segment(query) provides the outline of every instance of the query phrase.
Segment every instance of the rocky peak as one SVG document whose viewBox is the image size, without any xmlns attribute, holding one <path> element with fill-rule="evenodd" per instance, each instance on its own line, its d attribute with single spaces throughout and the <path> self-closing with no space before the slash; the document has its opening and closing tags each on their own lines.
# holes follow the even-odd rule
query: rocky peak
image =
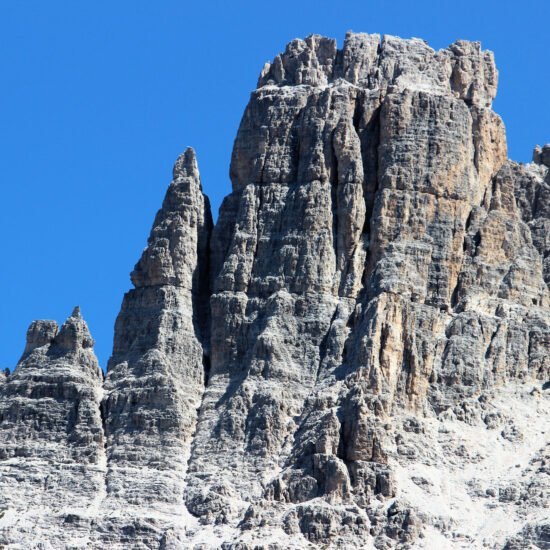
<svg viewBox="0 0 550 550">
<path fill-rule="evenodd" d="M 52 345 L 59 349 L 74 352 L 82 349 L 93 348 L 94 342 L 91 336 L 88 327 L 81 314 L 80 309 L 77 305 L 72 313 L 62 326 L 58 333 L 52 341 Z"/>
<path fill-rule="evenodd" d="M 149 531 L 145 526 L 150 522 L 157 522 L 159 532 L 181 541 L 184 525 L 174 526 L 173 520 L 160 519 L 167 513 L 174 517 L 182 517 L 186 512 L 183 505 L 184 483 L 190 446 L 207 374 L 205 359 L 208 348 L 208 254 L 212 223 L 208 199 L 203 195 L 195 153 L 190 147 L 176 161 L 173 171 L 173 179 L 168 188 L 162 207 L 157 214 L 145 249 L 131 276 L 135 287 L 125 295 L 115 327 L 113 354 L 109 362 L 105 388 L 104 412 L 107 441 L 107 498 L 104 504 L 105 515 L 116 514 L 121 505 L 132 512 L 117 525 L 117 529 L 130 528 L 132 515 L 143 518 L 143 543 L 148 547 L 156 544 L 158 533 Z M 107 535 L 101 542 L 109 545 L 113 542 Z M 106 526 L 111 525 L 112 519 L 106 519 Z"/>
<path fill-rule="evenodd" d="M 203 193 L 195 153 L 192 148 L 188 148 L 177 160 L 173 169 L 173 180 L 168 189 L 161 210 L 157 213 L 146 248 L 130 277 L 136 288 L 163 285 L 172 285 L 198 291 L 198 287 L 205 279 L 203 272 L 195 270 L 199 256 L 207 256 L 210 229 L 212 225 L 208 200 Z"/>
<path fill-rule="evenodd" d="M 482 51 L 480 42 L 474 42 L 459 40 L 441 52 L 444 57 L 449 53 L 451 58 L 452 71 L 450 80 L 451 88 L 458 96 L 469 104 L 490 108 L 492 101 L 496 96 L 498 81 L 498 72 L 495 65 L 493 53 L 489 51 Z"/>
<path fill-rule="evenodd" d="M 550 167 L 550 144 L 546 144 L 542 147 L 537 145 L 533 152 L 533 162 L 539 165 L 544 165 L 542 166 Z"/>
<path fill-rule="evenodd" d="M 340 51 L 332 39 L 316 36 L 294 41 L 264 69 L 243 116 L 233 150 L 231 169 L 233 192 L 224 201 L 212 239 L 211 370 L 200 413 L 187 476 L 186 502 L 190 511 L 206 524 L 236 525 L 244 516 L 242 539 L 251 543 L 283 526 L 286 546 L 316 545 L 388 548 L 415 543 L 419 522 L 412 502 L 420 503 L 419 514 L 425 516 L 421 495 L 398 487 L 396 476 L 409 488 L 413 455 L 425 465 L 432 448 L 450 479 L 457 475 L 450 463 L 459 449 L 440 439 L 436 426 L 424 433 L 423 419 L 444 422 L 444 412 L 476 425 L 484 433 L 490 393 L 507 384 L 544 377 L 539 353 L 548 335 L 548 316 L 531 307 L 547 307 L 548 297 L 544 282 L 539 229 L 524 226 L 517 205 L 521 175 L 507 163 L 504 125 L 490 107 L 496 93 L 497 73 L 491 53 L 482 51 L 479 43 L 460 41 L 436 52 L 422 40 L 349 33 Z M 404 500 L 375 514 L 372 502 L 397 497 Z M 531 200 L 532 210 L 540 211 L 540 199 Z M 532 190 L 541 184 L 537 172 Z M 531 451 L 542 442 L 535 437 Z M 494 442 L 505 453 L 514 452 Z"/>
<path fill-rule="evenodd" d="M 197 160 L 195 150 L 191 147 L 187 147 L 185 151 L 178 157 L 173 167 L 173 180 L 176 181 L 182 180 L 188 177 L 190 182 L 198 183 L 199 189 L 201 186 Z"/>
<path fill-rule="evenodd" d="M 24 351 L 24 355 L 29 353 L 36 348 L 50 344 L 58 333 L 59 328 L 56 322 L 51 320 L 36 320 L 31 323 L 27 332 L 26 343 Z"/>
<path fill-rule="evenodd" d="M 63 528 L 72 521 L 79 522 L 80 536 L 89 538 L 90 526 L 89 509 L 99 497 L 105 481 L 101 463 L 104 459 L 102 423 L 100 409 L 103 376 L 92 348 L 93 341 L 79 311 L 76 309 L 59 330 L 55 321 L 33 321 L 28 331 L 25 352 L 14 371 L 0 388 L 0 509 L 5 516 L 17 518 L 19 527 L 14 531 L 9 528 L 3 530 L 0 536 L 0 544 L 19 545 L 36 537 L 35 527 L 41 524 L 57 531 L 56 543 L 64 545 L 76 536 L 76 530 Z"/>
<path fill-rule="evenodd" d="M 58 351 L 61 352 L 75 352 L 79 350 L 93 347 L 94 341 L 91 336 L 88 327 L 81 314 L 80 308 L 77 305 L 60 329 L 55 321 L 47 320 L 37 320 L 32 322 L 28 329 L 24 356 L 30 353 L 35 349 L 46 345 L 50 347 L 50 352 Z"/>
<path fill-rule="evenodd" d="M 402 39 L 395 36 L 347 32 L 342 49 L 338 49 L 335 40 L 312 34 L 304 40 L 296 39 L 289 43 L 283 53 L 264 66 L 258 82 L 258 89 L 265 85 L 288 86 L 298 86 L 303 85 L 320 87 L 338 83 L 342 80 L 358 87 L 379 91 L 384 94 L 389 88 L 396 89 L 414 88 L 441 94 L 451 91 L 466 102 L 483 107 L 489 107 L 496 94 L 498 74 L 494 62 L 493 53 L 482 51 L 479 42 L 457 41 L 445 49 L 436 52 L 420 39 Z"/>
<path fill-rule="evenodd" d="M 36 532 L 48 543 L 97 547 L 265 549 L 300 548 L 373 548 L 377 549 L 545 546 L 547 521 L 550 348 L 550 185 L 546 146 L 535 148 L 534 162 L 524 165 L 507 160 L 504 125 L 490 107 L 498 80 L 492 54 L 474 42 L 459 41 L 437 52 L 421 40 L 349 32 L 340 50 L 335 40 L 315 35 L 291 42 L 262 72 L 239 126 L 231 161 L 232 192 L 224 199 L 215 229 L 202 188 L 195 153 L 189 148 L 175 162 L 172 180 L 124 299 L 116 322 L 113 351 L 103 388 L 88 329 L 76 310 L 59 331 L 52 321 L 35 322 L 29 331 L 27 352 L 0 390 L 0 544 L 33 547 Z M 47 497 L 61 504 L 51 514 Z"/>
</svg>

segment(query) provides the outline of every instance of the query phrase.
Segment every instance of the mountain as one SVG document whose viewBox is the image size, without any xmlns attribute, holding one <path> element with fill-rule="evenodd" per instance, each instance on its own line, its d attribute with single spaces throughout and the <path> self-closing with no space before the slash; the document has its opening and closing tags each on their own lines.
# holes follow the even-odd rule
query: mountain
<svg viewBox="0 0 550 550">
<path fill-rule="evenodd" d="M 550 548 L 550 394 L 550 145 L 535 148 L 532 164 L 508 161 L 504 124 L 491 108 L 499 80 L 492 53 L 482 50 L 479 43 L 460 41 L 436 52 L 422 40 L 348 33 L 340 50 L 335 40 L 315 35 L 291 42 L 261 73 L 238 130 L 231 161 L 232 191 L 225 199 L 214 227 L 192 148 L 177 159 L 169 187 L 116 322 L 113 352 L 104 381 L 92 349 L 93 341 L 78 309 L 59 330 L 54 321 L 35 321 L 29 329 L 25 351 L 14 372 L 0 380 L 0 544 L 10 548 L 180 548 L 238 550 L 304 548 L 504 548 Z"/>
</svg>

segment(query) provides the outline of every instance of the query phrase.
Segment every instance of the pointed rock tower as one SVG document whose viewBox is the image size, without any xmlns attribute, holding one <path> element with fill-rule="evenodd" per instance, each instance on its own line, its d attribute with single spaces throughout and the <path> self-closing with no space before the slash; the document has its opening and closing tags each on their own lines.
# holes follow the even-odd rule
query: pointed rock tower
<svg viewBox="0 0 550 550">
<path fill-rule="evenodd" d="M 54 321 L 35 320 L 28 329 L 26 348 L 15 370 L 0 387 L 0 516 L 3 522 L 0 531 L 0 546 L 32 548 L 39 541 L 36 533 L 54 528 L 60 537 L 59 544 L 63 546 L 76 538 L 88 541 L 91 518 L 97 511 L 97 504 L 104 491 L 104 465 L 103 434 L 100 410 L 103 376 L 92 348 L 94 342 L 78 308 L 76 308 L 60 329 Z"/>
<path fill-rule="evenodd" d="M 176 161 L 171 182 L 162 206 L 156 216 L 146 248 L 131 275 L 135 288 L 126 294 L 116 323 L 113 354 L 109 362 L 104 405 L 108 461 L 106 513 L 114 511 L 109 521 L 117 522 L 117 511 L 123 505 L 127 510 L 136 505 L 136 515 L 166 513 L 180 516 L 183 512 L 183 489 L 190 444 L 205 384 L 207 351 L 205 344 L 208 304 L 208 249 L 212 223 L 208 199 L 203 194 L 194 150 L 189 147 Z M 139 508 L 145 501 L 148 506 Z"/>
</svg>

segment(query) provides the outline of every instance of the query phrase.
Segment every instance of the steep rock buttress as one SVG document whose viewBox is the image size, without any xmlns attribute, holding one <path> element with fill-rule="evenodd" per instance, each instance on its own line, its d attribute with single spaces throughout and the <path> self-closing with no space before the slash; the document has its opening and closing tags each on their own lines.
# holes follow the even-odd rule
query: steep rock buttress
<svg viewBox="0 0 550 550">
<path fill-rule="evenodd" d="M 316 544 L 355 548 L 419 544 L 420 534 L 432 545 L 447 537 L 496 544 L 530 521 L 540 529 L 541 508 L 535 508 L 530 519 L 521 509 L 505 529 L 484 530 L 484 523 L 512 513 L 500 500 L 487 502 L 484 517 L 468 501 L 477 501 L 469 487 L 476 478 L 458 479 L 466 465 L 482 462 L 489 472 L 496 456 L 450 431 L 470 426 L 489 439 L 513 429 L 514 418 L 503 410 L 495 424 L 491 419 L 502 386 L 512 392 L 519 408 L 531 386 L 514 384 L 526 380 L 539 385 L 548 375 L 548 289 L 543 280 L 541 213 L 532 224 L 533 211 L 545 212 L 543 193 L 534 190 L 546 177 L 545 168 L 522 168 L 507 161 L 504 125 L 491 108 L 498 80 L 492 54 L 481 50 L 479 44 L 460 41 L 437 53 L 422 41 L 350 33 L 339 51 L 334 40 L 316 36 L 294 41 L 264 69 L 244 114 L 234 147 L 231 168 L 233 191 L 223 203 L 212 240 L 211 371 L 190 459 L 186 497 L 189 509 L 206 525 L 239 525 L 241 532 L 227 548 L 277 541 L 280 528 L 287 536 L 281 547 Z M 425 503 L 445 490 L 439 467 L 456 477 L 459 495 L 434 511 Z M 533 173 L 531 207 L 516 204 L 523 188 L 517 173 Z M 547 437 L 531 426 L 529 449 L 534 458 Z M 516 448 L 501 438 L 503 456 L 513 457 Z M 540 420 L 549 410 L 531 399 Z M 419 476 L 415 463 L 426 468 Z"/>
</svg>

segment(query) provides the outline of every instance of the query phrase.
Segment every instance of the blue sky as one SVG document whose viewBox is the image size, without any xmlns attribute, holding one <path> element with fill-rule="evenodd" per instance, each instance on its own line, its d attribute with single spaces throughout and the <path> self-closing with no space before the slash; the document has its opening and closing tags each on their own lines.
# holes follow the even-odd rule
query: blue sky
<svg viewBox="0 0 550 550">
<path fill-rule="evenodd" d="M 104 368 L 110 353 L 114 321 L 124 293 L 130 288 L 129 274 L 146 242 L 151 223 L 169 182 L 173 161 L 188 144 L 196 148 L 204 186 L 216 213 L 222 198 L 230 189 L 228 171 L 231 148 L 243 110 L 263 64 L 274 57 L 293 38 L 318 33 L 337 38 L 340 45 L 347 30 L 425 38 L 433 48 L 443 48 L 458 38 L 480 40 L 484 48 L 494 50 L 501 77 L 495 108 L 506 124 L 511 159 L 529 161 L 534 144 L 550 141 L 550 73 L 548 67 L 550 3 L 545 1 L 477 0 L 448 1 L 424 0 L 298 1 L 247 2 L 118 0 L 86 2 L 49 0 L 1 0 L 0 5 L 0 72 L 3 81 L 0 90 L 0 228 L 3 239 L 0 285 L 3 290 L 0 311 L 0 367 L 14 367 L 22 351 L 26 329 L 34 318 L 49 318 L 62 322 L 79 303 L 92 331 L 101 364 Z"/>
</svg>

